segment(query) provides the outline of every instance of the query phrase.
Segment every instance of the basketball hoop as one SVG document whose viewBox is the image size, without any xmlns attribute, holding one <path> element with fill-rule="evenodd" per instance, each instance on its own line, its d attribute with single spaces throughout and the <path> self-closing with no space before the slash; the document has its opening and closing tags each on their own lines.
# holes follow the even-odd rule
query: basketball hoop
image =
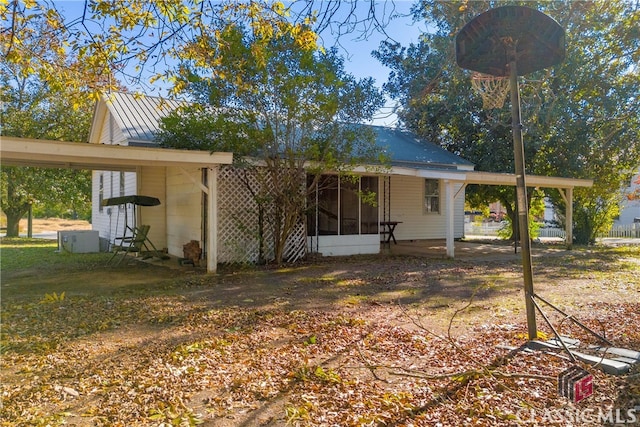
<svg viewBox="0 0 640 427">
<path fill-rule="evenodd" d="M 471 77 L 471 81 L 473 89 L 482 96 L 484 109 L 493 109 L 502 107 L 506 96 L 509 91 L 510 86 L 508 77 L 505 77 L 489 75 L 477 72 L 474 72 Z"/>
</svg>

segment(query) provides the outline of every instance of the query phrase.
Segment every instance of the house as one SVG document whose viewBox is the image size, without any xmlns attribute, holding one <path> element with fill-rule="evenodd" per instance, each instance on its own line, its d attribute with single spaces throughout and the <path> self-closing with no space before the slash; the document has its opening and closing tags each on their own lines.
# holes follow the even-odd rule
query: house
<svg viewBox="0 0 640 427">
<path fill-rule="evenodd" d="M 626 226 L 640 222 L 640 169 L 639 167 L 635 174 L 632 178 L 627 188 L 622 191 L 624 196 L 620 205 L 620 212 L 619 217 L 614 221 L 614 226 Z"/>
<path fill-rule="evenodd" d="M 219 262 L 253 262 L 258 256 L 256 232 L 257 213 L 235 168 L 231 166 L 233 153 L 158 148 L 152 139 L 160 118 L 180 105 L 173 101 L 122 93 L 106 95 L 96 104 L 89 143 L 77 143 L 26 138 L 2 137 L 0 155 L 2 165 L 89 169 L 93 171 L 92 224 L 105 244 L 124 234 L 126 224 L 150 225 L 149 237 L 158 249 L 165 249 L 171 255 L 182 257 L 184 244 L 196 241 L 201 246 L 208 271 L 215 271 Z M 356 183 L 339 180 L 335 175 L 327 174 L 323 179 L 334 180 L 334 187 L 319 188 L 315 194 L 317 210 L 300 223 L 287 242 L 286 259 L 295 260 L 309 252 L 317 252 L 327 256 L 379 252 L 383 241 L 392 237 L 382 232 L 380 226 L 397 223 L 393 237 L 398 240 L 446 239 L 446 256 L 454 257 L 454 240 L 463 235 L 465 186 L 469 184 L 516 186 L 516 174 L 474 171 L 471 163 L 432 144 L 399 130 L 376 127 L 378 146 L 389 153 L 392 162 L 389 169 L 375 173 L 363 167 L 354 171 L 360 176 Z M 592 180 L 526 175 L 526 186 L 556 188 L 566 200 L 567 246 L 571 246 L 573 188 L 593 185 Z M 159 206 L 102 206 L 105 199 L 131 195 L 144 195 L 159 198 Z M 374 191 L 377 203 L 363 203 L 357 195 L 362 190 Z"/>
<path fill-rule="evenodd" d="M 331 256 L 380 252 L 381 245 L 380 222 L 393 221 L 398 223 L 393 236 L 399 240 L 430 239 L 444 239 L 450 218 L 454 238 L 462 237 L 464 224 L 464 183 L 459 181 L 449 189 L 452 204 L 445 203 L 447 191 L 444 183 L 447 178 L 460 178 L 459 172 L 473 171 L 473 164 L 433 144 L 419 140 L 407 132 L 375 126 L 378 146 L 390 156 L 392 167 L 388 173 L 373 173 L 362 170 L 357 183 L 342 181 L 334 174 L 324 178 L 336 180 L 334 187 L 318 192 L 317 215 L 301 225 L 291 238 L 289 259 L 297 259 L 309 251 Z M 135 172 L 98 170 L 93 171 L 93 203 L 92 224 L 103 239 L 110 241 L 123 233 L 125 220 L 130 220 L 134 214 L 130 206 L 105 207 L 101 205 L 104 199 L 133 194 L 142 194 L 157 197 L 162 202 L 159 206 L 137 208 L 138 223 L 151 224 L 150 238 L 158 248 L 166 248 L 169 254 L 182 256 L 182 246 L 192 240 L 200 241 L 204 248 L 208 239 L 216 239 L 217 262 L 253 262 L 257 260 L 258 246 L 256 235 L 257 214 L 248 190 L 240 181 L 232 166 L 223 166 L 213 171 L 203 168 L 148 168 L 143 165 Z M 153 146 L 155 131 L 161 118 L 180 105 L 176 102 L 124 93 L 115 93 L 104 97 L 96 106 L 89 142 L 95 144 L 115 144 L 129 146 Z M 208 229 L 202 187 L 210 173 L 217 173 L 217 231 L 214 236 Z M 376 192 L 378 199 L 374 207 L 361 201 L 357 193 L 364 189 Z"/>
</svg>

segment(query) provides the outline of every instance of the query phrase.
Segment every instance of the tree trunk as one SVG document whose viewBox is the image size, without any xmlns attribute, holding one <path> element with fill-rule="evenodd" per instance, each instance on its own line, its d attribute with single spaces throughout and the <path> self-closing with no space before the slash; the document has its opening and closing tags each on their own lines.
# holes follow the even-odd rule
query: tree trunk
<svg viewBox="0 0 640 427">
<path fill-rule="evenodd" d="M 517 220 L 518 222 L 516 209 L 512 206 L 511 202 L 507 202 L 506 200 L 502 200 L 501 202 L 504 206 L 507 212 L 507 215 L 511 224 L 511 234 L 509 238 L 514 241 L 514 243 L 518 241 L 518 237 Z"/>
<path fill-rule="evenodd" d="M 7 222 L 7 228 L 6 237 L 19 237 L 19 223 L 21 219 L 25 212 L 18 213 L 16 212 L 6 212 Z"/>
</svg>

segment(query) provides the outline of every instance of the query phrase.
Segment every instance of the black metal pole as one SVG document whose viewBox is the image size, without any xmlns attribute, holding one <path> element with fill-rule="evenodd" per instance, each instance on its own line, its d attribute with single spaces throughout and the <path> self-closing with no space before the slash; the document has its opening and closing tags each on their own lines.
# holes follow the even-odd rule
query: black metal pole
<svg viewBox="0 0 640 427">
<path fill-rule="evenodd" d="M 518 224 L 519 230 L 522 259 L 525 299 L 529 340 L 537 340 L 537 330 L 535 312 L 535 305 L 532 298 L 534 294 L 530 238 L 529 234 L 527 193 L 525 175 L 524 148 L 523 144 L 518 81 L 515 44 L 509 47 L 511 51 L 510 70 L 510 85 L 512 120 L 512 128 L 514 148 L 516 183 Z"/>
</svg>

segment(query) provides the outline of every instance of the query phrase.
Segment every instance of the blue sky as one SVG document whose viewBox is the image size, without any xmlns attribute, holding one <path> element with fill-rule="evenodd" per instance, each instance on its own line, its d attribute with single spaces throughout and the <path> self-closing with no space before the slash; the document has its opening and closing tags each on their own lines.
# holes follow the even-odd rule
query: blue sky
<svg viewBox="0 0 640 427">
<path fill-rule="evenodd" d="M 405 47 L 412 43 L 417 43 L 420 35 L 425 32 L 426 26 L 423 22 L 414 23 L 409 15 L 413 1 L 394 1 L 395 10 L 391 11 L 389 7 L 385 8 L 384 2 L 376 2 L 376 13 L 380 12 L 380 18 L 385 24 L 386 35 L 377 32 L 373 32 L 363 39 L 362 34 L 356 27 L 355 33 L 343 35 L 339 40 L 339 51 L 344 57 L 347 71 L 358 78 L 373 77 L 380 88 L 386 82 L 390 70 L 371 56 L 371 52 L 378 49 L 380 43 L 388 36 Z M 373 124 L 393 126 L 397 118 L 389 114 L 395 102 L 388 100 L 386 106 L 380 111 Z M 330 34 L 320 34 L 326 46 L 330 46 L 335 43 Z M 368 2 L 362 2 L 363 7 L 369 8 Z M 396 18 L 388 19 L 392 13 Z M 366 9 L 361 12 L 366 14 Z"/>
</svg>

